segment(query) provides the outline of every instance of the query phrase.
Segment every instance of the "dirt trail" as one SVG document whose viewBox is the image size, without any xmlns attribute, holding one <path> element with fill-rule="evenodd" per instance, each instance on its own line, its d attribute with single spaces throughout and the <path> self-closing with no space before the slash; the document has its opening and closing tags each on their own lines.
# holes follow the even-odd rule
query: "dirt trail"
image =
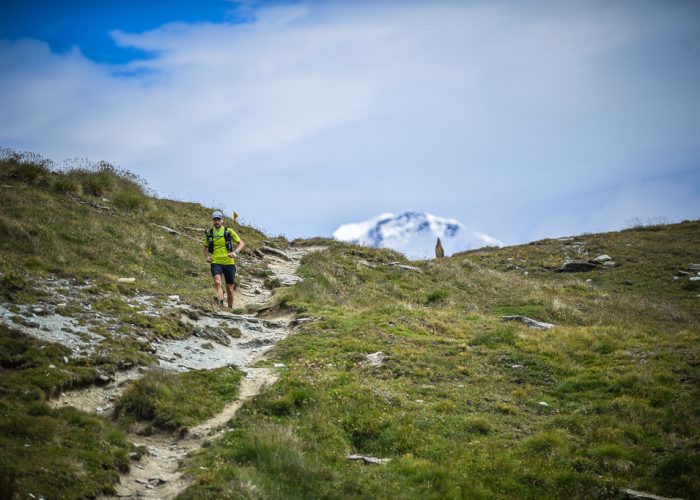
<svg viewBox="0 0 700 500">
<path fill-rule="evenodd" d="M 167 499 L 174 498 L 189 485 L 188 479 L 179 472 L 179 462 L 189 453 L 200 449 L 204 442 L 225 432 L 225 425 L 245 402 L 256 395 L 266 386 L 274 383 L 279 375 L 275 368 L 252 368 L 276 343 L 289 333 L 293 324 L 291 317 L 262 320 L 251 315 L 238 315 L 222 312 L 211 317 L 198 320 L 206 326 L 208 321 L 230 321 L 240 327 L 245 335 L 230 345 L 219 345 L 198 350 L 198 343 L 208 339 L 190 339 L 158 345 L 161 367 L 181 371 L 217 366 L 222 363 L 235 364 L 246 372 L 239 388 L 239 397 L 226 406 L 223 411 L 207 421 L 191 429 L 184 436 L 162 433 L 146 436 L 131 434 L 130 439 L 135 445 L 146 447 L 148 453 L 139 460 L 132 463 L 130 472 L 122 477 L 115 496 L 105 496 L 100 498 L 152 498 Z M 112 403 L 129 383 L 140 376 L 140 370 L 132 369 L 119 375 L 106 386 L 89 388 L 65 393 L 51 404 L 55 406 L 71 405 L 86 411 L 108 414 L 113 410 Z M 323 246 L 286 249 L 287 258 L 275 255 L 265 255 L 264 260 L 277 279 L 286 287 L 301 280 L 295 274 L 301 259 L 307 253 L 323 250 Z M 252 304 L 262 306 L 270 301 L 273 293 L 263 286 L 263 278 L 252 277 L 238 288 L 234 301 L 234 308 L 245 307 Z M 174 299 L 172 305 L 187 308 Z M 213 362 L 208 366 L 207 357 Z"/>
<path fill-rule="evenodd" d="M 135 445 L 147 447 L 148 454 L 132 464 L 130 473 L 122 477 L 115 496 L 109 496 L 101 498 L 147 498 L 172 499 L 189 486 L 190 481 L 179 472 L 179 461 L 189 453 L 201 448 L 205 439 L 213 439 L 225 432 L 225 425 L 235 414 L 245 401 L 258 394 L 264 387 L 277 381 L 277 374 L 270 368 L 249 368 L 239 388 L 239 397 L 225 407 L 223 411 L 209 420 L 193 428 L 182 438 L 168 434 L 158 434 L 150 436 L 131 435 L 131 440 Z"/>
</svg>

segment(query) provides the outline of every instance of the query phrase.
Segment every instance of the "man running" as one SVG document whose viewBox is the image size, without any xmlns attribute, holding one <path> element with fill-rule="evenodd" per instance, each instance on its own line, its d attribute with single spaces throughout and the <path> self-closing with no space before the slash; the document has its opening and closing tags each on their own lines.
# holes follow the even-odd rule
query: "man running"
<svg viewBox="0 0 700 500">
<path fill-rule="evenodd" d="M 228 307 L 232 309 L 233 301 L 234 282 L 236 271 L 235 260 L 245 245 L 233 229 L 223 226 L 223 213 L 217 210 L 212 213 L 213 228 L 206 231 L 205 236 L 204 255 L 211 264 L 211 271 L 219 305 L 223 307 L 223 294 L 221 277 L 222 273 L 225 277 Z M 238 244 L 234 250 L 233 243 Z"/>
</svg>

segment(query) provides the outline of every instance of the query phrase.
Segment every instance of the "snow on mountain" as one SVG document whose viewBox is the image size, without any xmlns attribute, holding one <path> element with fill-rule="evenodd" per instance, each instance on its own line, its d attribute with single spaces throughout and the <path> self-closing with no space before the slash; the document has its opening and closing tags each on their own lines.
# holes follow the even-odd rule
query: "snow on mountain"
<svg viewBox="0 0 700 500">
<path fill-rule="evenodd" d="M 487 246 L 503 246 L 502 242 L 486 234 L 470 230 L 458 220 L 439 217 L 428 213 L 409 211 L 399 214 L 385 213 L 366 221 L 341 225 L 332 235 L 338 240 L 381 248 L 390 248 L 403 253 L 411 259 L 431 258 L 435 256 L 434 249 L 438 237 L 440 238 L 446 255 L 465 250 Z"/>
</svg>

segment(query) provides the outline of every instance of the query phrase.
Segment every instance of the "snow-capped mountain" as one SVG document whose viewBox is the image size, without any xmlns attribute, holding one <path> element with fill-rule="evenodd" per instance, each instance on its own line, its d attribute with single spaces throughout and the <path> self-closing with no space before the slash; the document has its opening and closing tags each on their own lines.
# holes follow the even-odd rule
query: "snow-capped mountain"
<svg viewBox="0 0 700 500">
<path fill-rule="evenodd" d="M 409 211 L 399 214 L 385 213 L 366 221 L 341 225 L 332 235 L 339 240 L 380 248 L 390 248 L 403 253 L 411 259 L 431 258 L 435 256 L 434 249 L 438 237 L 440 238 L 446 255 L 465 250 L 487 246 L 503 246 L 502 242 L 488 235 L 467 229 L 465 225 L 455 219 L 442 218 L 428 213 Z"/>
</svg>

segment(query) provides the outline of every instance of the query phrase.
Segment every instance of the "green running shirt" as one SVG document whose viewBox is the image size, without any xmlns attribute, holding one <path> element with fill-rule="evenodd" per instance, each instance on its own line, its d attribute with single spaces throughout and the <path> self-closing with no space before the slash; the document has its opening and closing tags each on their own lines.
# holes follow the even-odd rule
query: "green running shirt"
<svg viewBox="0 0 700 500">
<path fill-rule="evenodd" d="M 228 253 L 224 233 L 225 229 L 223 225 L 220 229 L 213 228 L 214 251 L 213 252 L 211 262 L 212 264 L 229 265 L 236 264 L 233 258 L 228 257 Z M 233 246 L 234 251 L 237 243 L 241 241 L 240 237 L 236 233 L 232 228 L 228 228 Z M 204 245 L 209 246 L 205 235 Z"/>
</svg>

